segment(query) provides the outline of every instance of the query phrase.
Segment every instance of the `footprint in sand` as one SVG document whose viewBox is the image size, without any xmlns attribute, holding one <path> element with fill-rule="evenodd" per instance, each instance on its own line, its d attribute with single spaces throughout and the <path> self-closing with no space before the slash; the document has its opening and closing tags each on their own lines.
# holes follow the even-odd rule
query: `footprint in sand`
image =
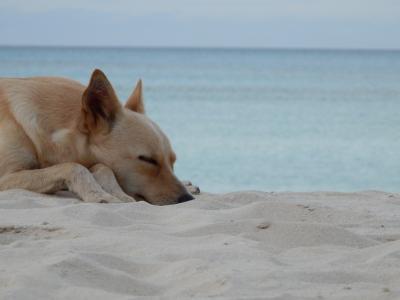
<svg viewBox="0 0 400 300">
<path fill-rule="evenodd" d="M 23 226 L 0 226 L 0 245 L 6 245 L 11 244 L 16 241 L 25 240 L 30 240 L 49 239 L 55 237 L 60 237 L 60 235 L 64 235 L 62 228 L 58 227 L 53 227 Z"/>
</svg>

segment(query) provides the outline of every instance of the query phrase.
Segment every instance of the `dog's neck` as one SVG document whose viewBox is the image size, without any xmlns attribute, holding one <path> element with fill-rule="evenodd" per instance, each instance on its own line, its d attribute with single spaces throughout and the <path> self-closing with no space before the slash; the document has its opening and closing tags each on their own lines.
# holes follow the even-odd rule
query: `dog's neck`
<svg viewBox="0 0 400 300">
<path fill-rule="evenodd" d="M 41 145 L 36 145 L 37 154 L 40 165 L 41 168 L 65 162 L 76 162 L 88 167 L 89 167 L 99 162 L 90 150 L 90 138 L 85 134 L 76 129 L 62 128 L 53 131 L 51 135 L 44 141 L 42 141 Z"/>
</svg>

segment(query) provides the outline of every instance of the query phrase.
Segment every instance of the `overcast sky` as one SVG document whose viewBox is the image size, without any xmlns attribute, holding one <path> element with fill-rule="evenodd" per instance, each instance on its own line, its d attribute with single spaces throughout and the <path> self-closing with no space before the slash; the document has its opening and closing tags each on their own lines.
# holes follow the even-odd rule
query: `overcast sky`
<svg viewBox="0 0 400 300">
<path fill-rule="evenodd" d="M 0 0 L 0 45 L 48 45 L 113 46 L 188 46 L 217 47 L 286 47 L 317 48 L 373 48 L 400 49 L 400 0 L 226 0 L 84 0 L 34 0 L 30 1 L 14 0 Z"/>
</svg>

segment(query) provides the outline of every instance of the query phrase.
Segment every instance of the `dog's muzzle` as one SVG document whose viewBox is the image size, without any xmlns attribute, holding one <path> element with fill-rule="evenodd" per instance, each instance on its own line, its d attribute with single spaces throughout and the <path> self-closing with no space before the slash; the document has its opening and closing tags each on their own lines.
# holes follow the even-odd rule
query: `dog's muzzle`
<svg viewBox="0 0 400 300">
<path fill-rule="evenodd" d="M 191 194 L 187 193 L 186 193 L 182 195 L 178 198 L 177 202 L 180 203 L 186 202 L 191 200 L 195 199 Z"/>
</svg>

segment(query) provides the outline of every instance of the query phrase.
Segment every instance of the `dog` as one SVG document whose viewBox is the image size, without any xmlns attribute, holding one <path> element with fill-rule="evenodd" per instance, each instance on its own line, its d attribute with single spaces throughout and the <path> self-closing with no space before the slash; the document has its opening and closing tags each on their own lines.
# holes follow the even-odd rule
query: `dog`
<svg viewBox="0 0 400 300">
<path fill-rule="evenodd" d="M 124 107 L 121 105 L 112 86 L 104 73 L 96 68 L 92 74 L 87 87 L 73 80 L 56 77 L 8 78 L 0 79 L 0 190 L 19 188 L 41 193 L 53 193 L 63 190 L 68 190 L 74 193 L 84 202 L 111 203 L 139 201 L 143 200 L 156 205 L 163 205 L 181 203 L 194 199 L 186 187 L 197 189 L 189 183 L 184 184 L 178 180 L 173 171 L 176 156 L 167 137 L 156 123 L 149 119 L 145 113 L 142 91 L 142 83 L 140 79 Z"/>
</svg>

